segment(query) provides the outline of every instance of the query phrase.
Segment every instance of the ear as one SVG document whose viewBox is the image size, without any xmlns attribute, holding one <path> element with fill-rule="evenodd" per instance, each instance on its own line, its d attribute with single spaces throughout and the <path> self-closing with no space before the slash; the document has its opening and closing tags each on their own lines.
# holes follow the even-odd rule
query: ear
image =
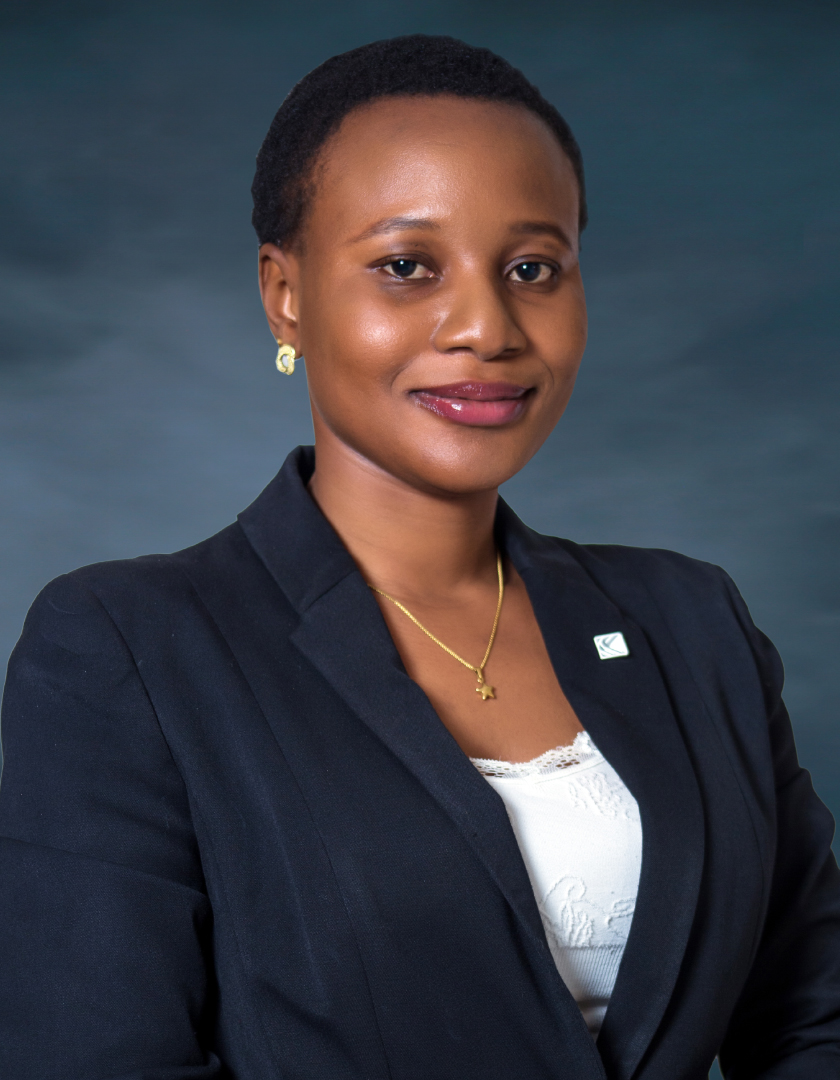
<svg viewBox="0 0 840 1080">
<path fill-rule="evenodd" d="M 298 258 L 293 254 L 267 242 L 259 248 L 259 282 L 262 301 L 273 337 L 283 343 L 290 344 L 300 353 L 298 310 L 300 269 Z"/>
</svg>

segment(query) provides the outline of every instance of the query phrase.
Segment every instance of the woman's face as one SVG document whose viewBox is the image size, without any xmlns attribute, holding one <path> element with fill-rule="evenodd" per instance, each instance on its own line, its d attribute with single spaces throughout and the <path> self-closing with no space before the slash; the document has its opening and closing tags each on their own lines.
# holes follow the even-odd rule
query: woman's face
<svg viewBox="0 0 840 1080">
<path fill-rule="evenodd" d="M 381 99 L 350 114 L 327 145 L 316 168 L 314 193 L 299 245 L 294 251 L 263 245 L 261 269 L 262 294 L 273 331 L 304 355 L 318 439 L 335 438 L 394 477 L 423 490 L 457 494 L 492 489 L 521 469 L 547 438 L 569 401 L 586 342 L 586 307 L 578 260 L 578 188 L 571 165 L 548 128 L 525 108 L 445 96 Z"/>
</svg>

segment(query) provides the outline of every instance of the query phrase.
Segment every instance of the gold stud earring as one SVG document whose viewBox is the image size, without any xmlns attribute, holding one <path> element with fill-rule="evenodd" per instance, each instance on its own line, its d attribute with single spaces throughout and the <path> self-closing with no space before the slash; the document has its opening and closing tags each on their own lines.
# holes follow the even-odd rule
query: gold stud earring
<svg viewBox="0 0 840 1080">
<path fill-rule="evenodd" d="M 278 339 L 276 339 L 279 347 L 276 359 L 276 366 L 278 371 L 282 373 L 291 375 L 295 368 L 296 350 L 291 344 L 284 344 Z"/>
</svg>

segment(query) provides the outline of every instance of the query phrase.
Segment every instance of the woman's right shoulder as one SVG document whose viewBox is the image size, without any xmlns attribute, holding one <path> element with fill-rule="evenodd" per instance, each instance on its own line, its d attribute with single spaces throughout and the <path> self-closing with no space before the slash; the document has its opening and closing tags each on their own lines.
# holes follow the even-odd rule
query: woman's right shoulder
<svg viewBox="0 0 840 1080">
<path fill-rule="evenodd" d="M 162 616 L 167 610 L 197 603 L 195 581 L 204 578 L 236 578 L 238 569 L 251 568 L 256 557 L 238 524 L 234 523 L 208 539 L 175 553 L 153 554 L 126 559 L 105 561 L 86 565 L 54 578 L 39 593 L 31 606 L 26 622 L 26 629 L 63 625 L 93 626 L 104 621 L 120 622 L 123 616 L 140 612 L 149 617 Z"/>
<path fill-rule="evenodd" d="M 166 647 L 186 601 L 194 606 L 187 567 L 200 553 L 183 560 L 178 553 L 88 565 L 56 578 L 43 589 L 31 607 L 20 638 L 10 658 L 2 703 L 3 772 L 0 787 L 0 836 L 13 842 L 20 851 L 62 852 L 61 858 L 97 874 L 97 867 L 111 866 L 178 883 L 200 893 L 203 887 L 186 789 L 145 675 L 147 660 L 154 648 Z"/>
</svg>

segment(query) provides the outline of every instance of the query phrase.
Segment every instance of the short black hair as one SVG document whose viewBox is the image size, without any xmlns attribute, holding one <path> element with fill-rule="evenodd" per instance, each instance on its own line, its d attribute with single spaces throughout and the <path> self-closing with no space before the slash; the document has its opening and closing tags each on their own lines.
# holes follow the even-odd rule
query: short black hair
<svg viewBox="0 0 840 1080">
<path fill-rule="evenodd" d="M 330 58 L 296 84 L 278 110 L 258 154 L 256 172 L 252 186 L 253 208 L 252 222 L 260 243 L 272 242 L 282 247 L 293 243 L 301 228 L 312 188 L 311 176 L 319 151 L 352 109 L 381 97 L 450 94 L 463 98 L 508 103 L 528 108 L 549 126 L 572 165 L 580 191 L 579 227 L 582 231 L 588 221 L 581 151 L 566 121 L 518 69 L 488 49 L 474 47 L 451 37 L 416 34 L 374 42 Z"/>
</svg>

